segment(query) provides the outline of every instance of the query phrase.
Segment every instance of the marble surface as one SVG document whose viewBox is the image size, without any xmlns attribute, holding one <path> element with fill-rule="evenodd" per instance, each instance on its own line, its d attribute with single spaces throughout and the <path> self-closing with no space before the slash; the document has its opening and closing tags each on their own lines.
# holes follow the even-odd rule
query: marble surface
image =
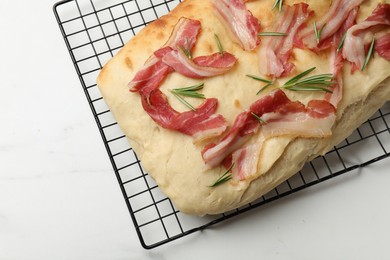
<svg viewBox="0 0 390 260">
<path fill-rule="evenodd" d="M 52 10 L 55 1 L 49 0 L 32 1 L 0 1 L 1 60 L 0 65 L 1 85 L 0 108 L 0 259 L 46 259 L 211 259 L 327 259 L 390 259 L 388 244 L 390 240 L 390 179 L 388 159 L 305 190 L 212 228 L 186 237 L 152 250 L 144 250 L 140 244 L 85 97 L 57 26 Z"/>
</svg>

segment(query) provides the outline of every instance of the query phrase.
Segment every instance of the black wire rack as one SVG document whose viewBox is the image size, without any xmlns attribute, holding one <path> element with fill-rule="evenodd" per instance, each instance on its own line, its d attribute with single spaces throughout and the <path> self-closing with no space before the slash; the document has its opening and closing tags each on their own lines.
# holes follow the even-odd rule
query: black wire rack
<svg viewBox="0 0 390 260">
<path fill-rule="evenodd" d="M 117 53 L 122 46 L 147 24 L 172 10 L 181 0 L 65 0 L 54 5 L 54 11 L 56 18 L 90 106 L 110 159 L 141 244 L 146 249 L 150 249 L 190 234 L 204 229 L 285 196 L 388 157 L 390 149 L 390 131 L 389 127 L 390 117 L 390 104 L 386 103 L 382 108 L 348 138 L 323 157 L 318 157 L 308 164 L 296 175 L 256 201 L 246 206 L 217 216 L 195 217 L 186 215 L 177 210 L 171 201 L 159 189 L 154 181 L 143 169 L 140 161 L 128 143 L 105 103 L 96 85 L 95 81 L 103 65 Z"/>
</svg>

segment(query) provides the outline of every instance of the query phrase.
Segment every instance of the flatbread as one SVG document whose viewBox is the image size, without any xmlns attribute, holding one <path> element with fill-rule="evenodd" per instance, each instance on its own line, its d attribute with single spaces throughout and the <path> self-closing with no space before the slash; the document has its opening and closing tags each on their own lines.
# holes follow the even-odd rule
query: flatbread
<svg viewBox="0 0 390 260">
<path fill-rule="evenodd" d="M 347 137 L 383 105 L 390 97 L 390 63 L 376 54 L 364 72 L 355 72 L 352 76 L 350 64 L 346 64 L 343 69 L 344 87 L 344 95 L 337 111 L 337 120 L 331 137 L 321 139 L 305 138 L 276 137 L 267 141 L 264 148 L 266 152 L 261 153 L 257 179 L 238 185 L 225 184 L 214 188 L 208 187 L 226 170 L 223 166 L 212 169 L 206 169 L 201 153 L 203 146 L 194 144 L 191 137 L 158 126 L 143 109 L 139 94 L 129 92 L 128 84 L 147 59 L 167 41 L 175 25 L 181 17 L 199 20 L 203 26 L 193 53 L 194 57 L 219 52 L 214 37 L 214 32 L 218 35 L 226 51 L 235 55 L 238 59 L 238 64 L 229 72 L 221 76 L 198 80 L 187 78 L 177 73 L 170 74 L 161 87 L 161 91 L 166 94 L 172 107 L 179 112 L 189 110 L 169 93 L 169 89 L 193 85 L 203 81 L 208 85 L 202 90 L 206 97 L 215 97 L 219 99 L 218 113 L 223 115 L 231 125 L 237 115 L 259 98 L 256 94 L 260 87 L 259 83 L 247 77 L 247 73 L 257 75 L 258 59 L 255 52 L 246 52 L 229 38 L 225 28 L 213 14 L 209 0 L 186 0 L 178 5 L 173 11 L 148 25 L 126 44 L 115 57 L 104 66 L 97 80 L 98 85 L 105 101 L 139 157 L 144 168 L 155 180 L 160 188 L 174 203 L 177 208 L 185 213 L 197 215 L 214 214 L 225 212 L 247 204 L 263 195 L 299 171 L 307 161 L 324 154 Z M 294 49 L 296 71 L 300 72 L 312 67 L 317 67 L 316 73 L 330 73 L 329 57 L 327 54 L 317 55 L 308 50 Z M 247 8 L 260 20 L 264 32 L 271 28 L 273 19 L 277 12 L 271 10 L 274 0 L 248 1 Z M 305 0 L 316 14 L 312 19 L 322 16 L 329 7 L 331 1 Z M 289 98 L 306 103 L 310 100 L 323 98 L 323 93 L 310 93 L 286 92 Z M 390 3 L 390 1 L 366 1 L 360 7 L 358 21 L 364 20 L 380 2 Z M 203 101 L 191 99 L 191 103 L 196 106 Z M 290 5 L 301 1 L 283 1 Z"/>
</svg>

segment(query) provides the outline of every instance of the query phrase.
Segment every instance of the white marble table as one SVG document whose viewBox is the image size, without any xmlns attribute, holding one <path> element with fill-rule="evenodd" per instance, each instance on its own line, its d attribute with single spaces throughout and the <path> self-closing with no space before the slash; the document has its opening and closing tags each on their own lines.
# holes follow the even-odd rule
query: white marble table
<svg viewBox="0 0 390 260">
<path fill-rule="evenodd" d="M 53 0 L 27 1 L 0 1 L 0 42 L 1 58 L 0 67 L 1 83 L 0 108 L 0 259 L 37 259 L 41 260 L 64 259 L 204 259 L 356 259 L 390 259 L 389 243 L 390 239 L 390 160 L 386 160 L 331 180 L 275 202 L 212 228 L 186 237 L 152 250 L 144 250 L 140 245 L 117 182 L 85 97 L 57 26 L 52 10 Z"/>
</svg>

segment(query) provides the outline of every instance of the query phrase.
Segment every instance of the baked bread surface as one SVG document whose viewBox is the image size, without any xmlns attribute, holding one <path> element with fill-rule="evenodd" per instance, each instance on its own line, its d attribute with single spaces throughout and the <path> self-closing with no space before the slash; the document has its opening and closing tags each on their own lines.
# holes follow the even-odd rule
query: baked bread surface
<svg viewBox="0 0 390 260">
<path fill-rule="evenodd" d="M 347 137 L 383 105 L 390 97 L 390 62 L 375 54 L 365 71 L 351 74 L 351 66 L 346 63 L 343 69 L 344 89 L 343 98 L 337 109 L 337 120 L 333 128 L 332 136 L 325 138 L 309 138 L 275 137 L 266 141 L 263 151 L 260 155 L 257 177 L 237 184 L 226 183 L 214 188 L 208 187 L 226 170 L 223 166 L 207 170 L 201 155 L 205 143 L 194 143 L 191 137 L 158 126 L 143 109 L 139 95 L 129 91 L 128 84 L 150 56 L 165 44 L 178 20 L 182 17 L 199 20 L 202 28 L 193 52 L 193 56 L 208 55 L 219 51 L 213 33 L 218 35 L 225 51 L 237 56 L 238 62 L 232 70 L 224 75 L 200 80 L 187 78 L 177 73 L 170 74 L 160 88 L 167 96 L 171 106 L 179 112 L 189 110 L 169 93 L 170 89 L 194 85 L 205 81 L 203 92 L 207 98 L 218 98 L 218 114 L 222 114 L 231 126 L 236 117 L 240 113 L 263 95 L 269 94 L 272 88 L 259 95 L 255 95 L 261 87 L 260 83 L 245 76 L 249 74 L 258 75 L 258 57 L 256 52 L 247 52 L 231 40 L 223 26 L 213 13 L 209 0 L 185 0 L 168 14 L 151 23 L 130 40 L 103 68 L 96 82 L 106 103 L 140 159 L 144 168 L 155 180 L 160 188 L 174 203 L 178 209 L 185 213 L 199 215 L 222 213 L 244 205 L 260 197 L 299 171 L 307 161 L 324 154 Z M 308 50 L 294 49 L 293 56 L 297 71 L 285 79 L 280 79 L 281 84 L 295 74 L 316 66 L 316 73 L 330 73 L 329 53 L 316 54 Z M 270 31 L 277 12 L 271 10 L 274 0 L 249 1 L 246 7 L 260 20 L 263 31 Z M 324 14 L 330 5 L 331 1 L 306 0 L 310 8 L 316 12 L 308 24 Z M 323 93 L 304 93 L 285 91 L 291 100 L 298 100 L 305 104 L 312 99 L 323 99 Z M 379 3 L 390 3 L 390 1 L 365 1 L 360 8 L 357 21 L 364 20 Z M 194 106 L 199 105 L 202 101 L 194 99 L 188 99 Z M 289 5 L 303 1 L 283 1 Z"/>
</svg>

